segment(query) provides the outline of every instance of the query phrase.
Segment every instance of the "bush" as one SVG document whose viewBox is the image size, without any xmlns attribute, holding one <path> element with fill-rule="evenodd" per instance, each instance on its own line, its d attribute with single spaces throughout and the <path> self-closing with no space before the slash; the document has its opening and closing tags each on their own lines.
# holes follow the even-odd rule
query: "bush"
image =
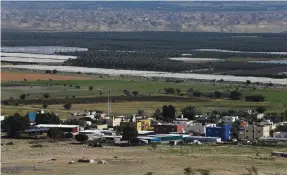
<svg viewBox="0 0 287 175">
<path fill-rule="evenodd" d="M 54 74 L 58 73 L 58 72 L 55 68 L 52 73 Z"/>
<path fill-rule="evenodd" d="M 132 93 L 135 97 L 136 96 L 140 93 L 137 91 L 132 91 Z"/>
<path fill-rule="evenodd" d="M 203 94 L 202 93 L 198 91 L 194 91 L 196 92 L 193 92 L 193 96 L 198 97 L 199 97 Z"/>
<path fill-rule="evenodd" d="M 78 86 L 75 86 L 76 89 L 80 89 L 81 87 L 77 85 Z"/>
<path fill-rule="evenodd" d="M 189 93 L 190 93 L 194 92 L 193 88 L 190 88 L 186 91 Z"/>
<path fill-rule="evenodd" d="M 166 88 L 164 89 L 166 94 L 174 94 L 176 92 L 174 88 L 170 87 L 168 88 Z"/>
<path fill-rule="evenodd" d="M 83 143 L 87 141 L 89 138 L 87 135 L 83 134 L 79 134 L 75 136 L 75 139 L 78 141 Z"/>
<path fill-rule="evenodd" d="M 231 99 L 234 100 L 240 100 L 240 99 L 242 95 L 240 92 L 236 91 L 231 91 L 230 96 Z"/>
<path fill-rule="evenodd" d="M 89 86 L 89 90 L 93 90 L 95 88 L 93 86 Z"/>
<path fill-rule="evenodd" d="M 21 94 L 20 97 L 20 99 L 24 100 L 25 98 L 26 100 L 27 95 L 25 94 Z"/>
<path fill-rule="evenodd" d="M 46 70 L 45 73 L 47 74 L 51 74 L 53 72 L 50 70 Z"/>
<path fill-rule="evenodd" d="M 43 96 L 46 98 L 49 98 L 50 96 L 50 94 L 49 93 L 45 93 Z"/>
<path fill-rule="evenodd" d="M 177 94 L 180 94 L 181 93 L 181 89 L 177 88 L 175 89 Z"/>
<path fill-rule="evenodd" d="M 125 95 L 130 96 L 130 92 L 126 89 L 124 89 L 123 92 Z"/>
<path fill-rule="evenodd" d="M 256 110 L 258 113 L 264 113 L 266 110 L 266 108 L 261 106 L 259 107 L 257 107 Z"/>
<path fill-rule="evenodd" d="M 252 96 L 246 96 L 245 99 L 246 101 L 255 102 L 264 102 L 265 98 L 264 96 L 260 95 L 254 95 Z"/>
<path fill-rule="evenodd" d="M 252 81 L 248 80 L 246 82 L 247 85 L 251 84 L 251 82 Z"/>
<path fill-rule="evenodd" d="M 64 104 L 63 106 L 66 110 L 70 110 L 72 108 L 72 104 L 70 103 L 66 103 L 68 104 Z"/>
<path fill-rule="evenodd" d="M 43 104 L 42 106 L 45 110 L 48 106 L 47 104 Z"/>
<path fill-rule="evenodd" d="M 69 133 L 71 132 L 65 134 L 65 138 L 73 138 L 73 136 L 74 138 L 73 133 Z"/>
<path fill-rule="evenodd" d="M 220 91 L 216 91 L 215 90 L 214 95 L 217 99 L 222 97 L 222 93 Z"/>
</svg>

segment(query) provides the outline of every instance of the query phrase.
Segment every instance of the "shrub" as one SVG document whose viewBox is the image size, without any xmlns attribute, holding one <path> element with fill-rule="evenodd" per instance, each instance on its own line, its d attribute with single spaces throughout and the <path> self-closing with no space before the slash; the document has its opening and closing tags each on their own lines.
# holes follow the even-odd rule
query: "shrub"
<svg viewBox="0 0 287 175">
<path fill-rule="evenodd" d="M 123 92 L 125 95 L 130 96 L 130 92 L 126 89 L 124 89 Z"/>
<path fill-rule="evenodd" d="M 55 68 L 52 72 L 54 74 L 56 74 L 58 72 Z"/>
<path fill-rule="evenodd" d="M 72 104 L 70 103 L 66 103 L 68 104 L 64 104 L 63 106 L 66 110 L 70 110 L 72 108 Z"/>
<path fill-rule="evenodd" d="M 220 91 L 216 91 L 215 90 L 214 95 L 216 98 L 221 98 L 222 97 L 222 93 Z"/>
<path fill-rule="evenodd" d="M 87 135 L 83 134 L 79 134 L 75 136 L 75 139 L 78 141 L 83 143 L 87 141 L 89 138 Z"/>
<path fill-rule="evenodd" d="M 53 72 L 50 70 L 46 70 L 45 73 L 47 74 L 51 74 Z"/>
<path fill-rule="evenodd" d="M 174 94 L 176 92 L 174 88 L 170 87 L 168 88 L 166 88 L 164 89 L 166 94 Z"/>
<path fill-rule="evenodd" d="M 181 89 L 177 88 L 175 89 L 177 94 L 180 94 L 181 93 Z"/>
<path fill-rule="evenodd" d="M 26 100 L 27 95 L 25 94 L 21 94 L 20 97 L 20 99 L 24 100 L 25 98 Z"/>
<path fill-rule="evenodd" d="M 65 134 L 65 138 L 73 138 L 73 133 L 69 133 L 71 132 Z"/>
<path fill-rule="evenodd" d="M 76 89 L 80 89 L 81 87 L 77 85 L 78 86 L 75 86 Z"/>
<path fill-rule="evenodd" d="M 95 88 L 93 86 L 89 86 L 89 90 L 93 90 Z"/>
<path fill-rule="evenodd" d="M 193 92 L 193 96 L 198 97 L 199 97 L 203 94 L 202 93 L 198 91 L 194 91 L 196 92 Z"/>
<path fill-rule="evenodd" d="M 45 110 L 48 106 L 47 104 L 43 104 L 42 106 Z"/>
<path fill-rule="evenodd" d="M 256 110 L 258 113 L 264 113 L 266 110 L 266 108 L 261 106 L 259 107 L 257 107 Z"/>
<path fill-rule="evenodd" d="M 132 93 L 135 97 L 136 96 L 140 93 L 137 91 L 132 91 Z"/>
<path fill-rule="evenodd" d="M 242 95 L 240 92 L 236 91 L 231 91 L 230 96 L 231 99 L 234 100 L 240 100 L 240 99 Z"/>
<path fill-rule="evenodd" d="M 246 96 L 245 99 L 246 101 L 257 102 L 264 102 L 265 98 L 264 96 L 260 95 L 253 95 L 251 96 Z"/>
<path fill-rule="evenodd" d="M 190 88 L 186 91 L 189 93 L 190 93 L 194 92 L 193 88 Z"/>
<path fill-rule="evenodd" d="M 50 96 L 50 94 L 49 93 L 45 93 L 43 96 L 46 98 L 49 98 Z"/>
</svg>

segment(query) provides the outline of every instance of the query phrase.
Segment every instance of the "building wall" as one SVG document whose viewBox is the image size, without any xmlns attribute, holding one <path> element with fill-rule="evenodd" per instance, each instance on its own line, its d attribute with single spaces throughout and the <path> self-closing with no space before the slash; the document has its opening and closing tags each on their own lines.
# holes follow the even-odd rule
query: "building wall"
<svg viewBox="0 0 287 175">
<path fill-rule="evenodd" d="M 261 137 L 269 137 L 270 135 L 270 126 L 263 126 L 249 125 L 244 128 L 244 132 L 243 136 L 242 133 L 239 138 L 242 139 L 246 139 L 255 140 L 260 138 Z"/>
<path fill-rule="evenodd" d="M 216 124 L 209 124 L 203 125 L 200 123 L 193 123 L 195 124 L 188 125 L 187 129 L 185 130 L 195 132 L 201 134 L 201 135 L 205 135 L 206 131 L 206 127 L 216 127 Z"/>
<path fill-rule="evenodd" d="M 120 126 L 129 126 L 137 129 L 137 131 L 143 131 L 141 129 L 142 127 L 141 122 L 122 122 L 121 121 Z"/>
<path fill-rule="evenodd" d="M 107 120 L 108 127 L 111 127 L 120 126 L 121 122 L 121 118 L 112 118 Z"/>
<path fill-rule="evenodd" d="M 100 130 L 102 130 L 108 128 L 108 125 L 107 124 L 103 124 L 101 125 L 97 125 L 97 129 Z"/>
<path fill-rule="evenodd" d="M 178 132 L 178 128 L 177 125 L 154 125 L 154 133 L 157 134 L 167 134 L 171 132 Z"/>
<path fill-rule="evenodd" d="M 230 133 L 231 125 L 224 125 L 220 127 L 206 127 L 206 136 L 209 137 L 219 137 L 224 141 L 230 140 Z"/>
<path fill-rule="evenodd" d="M 141 124 L 141 130 L 144 131 L 149 129 L 151 124 L 151 123 L 150 119 L 146 119 L 144 120 L 140 120 Z"/>
</svg>

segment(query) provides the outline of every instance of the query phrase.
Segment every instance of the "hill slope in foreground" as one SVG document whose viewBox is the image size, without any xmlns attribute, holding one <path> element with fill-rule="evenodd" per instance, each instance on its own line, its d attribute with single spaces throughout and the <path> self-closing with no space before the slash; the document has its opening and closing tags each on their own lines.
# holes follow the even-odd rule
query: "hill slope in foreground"
<svg viewBox="0 0 287 175">
<path fill-rule="evenodd" d="M 131 31 L 171 31 L 194 32 L 244 32 L 249 33 L 272 32 L 287 32 L 287 2 L 205 2 L 98 2 L 10 2 L 4 1 L 2 4 L 2 29 L 11 29 L 35 31 Z"/>
</svg>

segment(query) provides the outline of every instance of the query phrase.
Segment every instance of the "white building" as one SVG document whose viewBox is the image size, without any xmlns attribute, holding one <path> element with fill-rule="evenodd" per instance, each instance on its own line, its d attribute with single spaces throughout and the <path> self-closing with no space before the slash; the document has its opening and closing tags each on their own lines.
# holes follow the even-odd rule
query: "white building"
<svg viewBox="0 0 287 175">
<path fill-rule="evenodd" d="M 256 117 L 258 119 L 263 119 L 264 117 L 264 113 L 258 113 Z"/>
<path fill-rule="evenodd" d="M 222 120 L 224 123 L 225 124 L 229 124 L 230 125 L 234 122 L 240 118 L 237 116 L 224 116 Z"/>
<path fill-rule="evenodd" d="M 122 118 L 118 118 L 112 117 L 111 118 L 106 120 L 106 124 L 109 126 L 107 127 L 111 127 L 120 126 L 120 124 L 122 120 Z"/>
<path fill-rule="evenodd" d="M 206 127 L 216 127 L 216 124 L 207 124 L 203 125 L 202 123 L 195 123 L 188 125 L 186 130 L 188 131 L 186 132 L 192 132 L 197 133 L 201 135 L 205 135 L 206 131 Z"/>
<path fill-rule="evenodd" d="M 3 121 L 5 118 L 5 116 L 0 116 L 0 121 Z"/>
<path fill-rule="evenodd" d="M 274 132 L 273 135 L 273 137 L 278 138 L 287 138 L 287 132 Z"/>
</svg>

